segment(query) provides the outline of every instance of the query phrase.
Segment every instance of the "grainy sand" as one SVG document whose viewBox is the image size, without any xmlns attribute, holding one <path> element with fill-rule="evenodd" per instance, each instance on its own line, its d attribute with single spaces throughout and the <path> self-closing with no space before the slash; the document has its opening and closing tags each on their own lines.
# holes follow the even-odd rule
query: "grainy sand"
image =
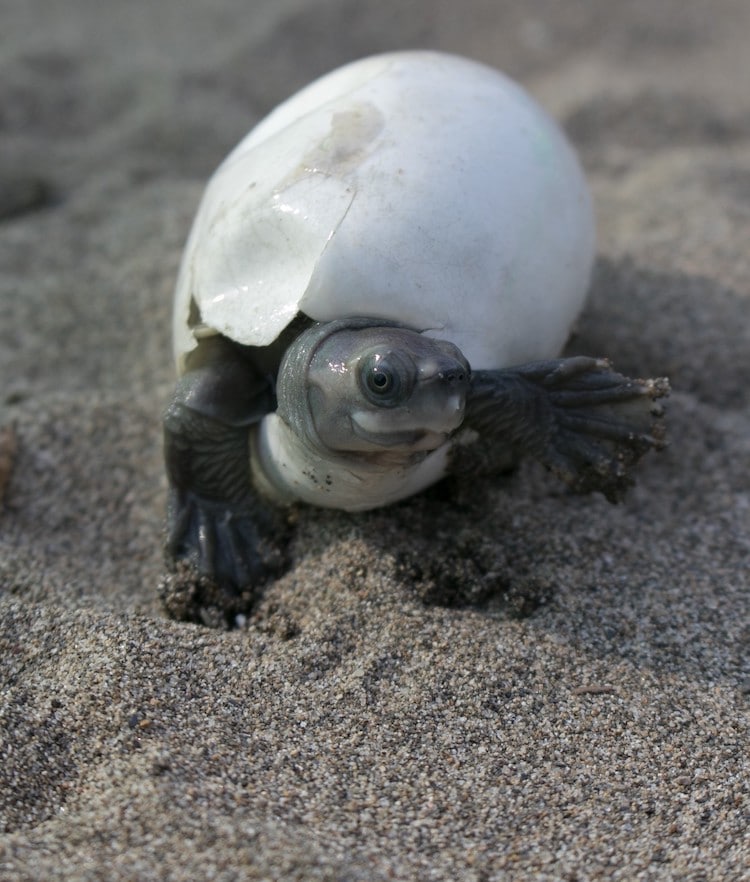
<svg viewBox="0 0 750 882">
<path fill-rule="evenodd" d="M 0 879 L 5 880 L 552 880 L 741 880 L 750 875 L 750 249 L 750 5 L 744 0 L 566 0 L 427 2 L 178 0 L 114 2 L 14 0 L 3 5 L 0 44 L 0 404 L 0 488 L 0 643 L 2 654 L 0 765 Z M 228 633 L 167 620 L 158 603 L 165 487 L 160 456 L 160 411 L 172 383 L 169 331 L 171 289 L 185 235 L 208 173 L 260 115 L 309 79 L 355 56 L 411 45 L 471 54 L 517 76 L 560 119 L 579 148 L 594 189 L 600 225 L 599 259 L 591 300 L 570 351 L 610 355 L 622 371 L 672 376 L 669 451 L 648 458 L 625 505 L 570 496 L 532 464 L 453 503 L 440 489 L 390 511 L 357 517 L 300 510 L 290 572 L 270 588 L 245 629 Z"/>
</svg>

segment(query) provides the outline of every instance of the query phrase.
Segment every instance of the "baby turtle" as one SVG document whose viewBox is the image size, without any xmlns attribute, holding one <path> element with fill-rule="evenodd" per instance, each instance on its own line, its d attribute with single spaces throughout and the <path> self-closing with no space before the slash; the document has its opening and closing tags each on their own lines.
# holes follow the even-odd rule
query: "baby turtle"
<svg viewBox="0 0 750 882">
<path fill-rule="evenodd" d="M 456 469 L 500 469 L 526 453 L 537 458 L 577 491 L 598 490 L 616 502 L 631 482 L 630 467 L 650 448 L 664 444 L 659 399 L 669 390 L 666 380 L 633 380 L 614 372 L 605 360 L 585 357 L 556 359 L 584 302 L 594 254 L 594 228 L 589 195 L 576 157 L 559 128 L 520 87 L 498 72 L 475 62 L 434 52 L 404 52 L 367 58 L 334 71 L 296 94 L 259 123 L 225 160 L 208 185 L 186 247 L 176 291 L 174 338 L 179 381 L 164 420 L 166 460 L 170 484 L 168 552 L 180 566 L 230 594 L 261 584 L 281 565 L 267 544 L 281 507 L 296 501 L 352 511 L 381 507 L 416 493 Z"/>
</svg>

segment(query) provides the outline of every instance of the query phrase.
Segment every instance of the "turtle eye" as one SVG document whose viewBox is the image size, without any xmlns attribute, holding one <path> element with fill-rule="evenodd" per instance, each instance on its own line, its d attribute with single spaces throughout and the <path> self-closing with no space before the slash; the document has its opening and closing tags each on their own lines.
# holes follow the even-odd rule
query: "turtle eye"
<svg viewBox="0 0 750 882">
<path fill-rule="evenodd" d="M 411 361 L 393 351 L 385 353 L 379 352 L 370 353 L 362 360 L 360 370 L 360 383 L 365 395 L 371 403 L 385 407 L 395 407 L 408 398 L 413 388 L 415 371 Z"/>
</svg>

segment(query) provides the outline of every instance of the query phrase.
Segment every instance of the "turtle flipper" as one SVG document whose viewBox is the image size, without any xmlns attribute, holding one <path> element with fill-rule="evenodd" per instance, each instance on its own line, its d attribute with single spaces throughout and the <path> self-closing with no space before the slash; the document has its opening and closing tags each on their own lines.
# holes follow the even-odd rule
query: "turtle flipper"
<svg viewBox="0 0 750 882">
<path fill-rule="evenodd" d="M 176 450 L 185 437 L 173 434 L 175 415 L 173 410 L 165 419 L 166 447 L 170 485 L 167 513 L 167 552 L 174 560 L 189 560 L 199 573 L 214 580 L 229 592 L 261 583 L 267 579 L 270 570 L 277 570 L 276 556 L 264 540 L 276 532 L 275 523 L 278 519 L 267 503 L 259 499 L 250 486 L 248 443 L 248 429 L 230 428 L 194 413 L 177 415 L 181 432 L 189 427 L 192 446 L 189 468 L 181 472 L 175 465 L 178 455 L 183 466 L 187 452 L 183 447 L 177 455 Z M 225 481 L 226 495 L 217 497 L 222 488 Z M 194 479 L 192 486 L 184 480 L 187 476 Z"/>
<path fill-rule="evenodd" d="M 663 409 L 657 400 L 669 394 L 669 382 L 665 379 L 632 379 L 615 372 L 607 360 L 584 357 L 574 357 L 532 363 L 502 370 L 474 372 L 464 425 L 493 438 L 522 455 L 532 455 L 578 492 L 601 491 L 610 502 L 618 502 L 633 482 L 629 469 L 650 449 L 661 449 L 665 444 Z"/>
<path fill-rule="evenodd" d="M 230 347 L 217 342 L 199 365 L 182 376 L 164 416 L 164 446 L 169 486 L 166 551 L 174 573 L 180 571 L 180 595 L 192 592 L 191 603 L 180 605 L 179 617 L 194 618 L 208 592 L 215 607 L 219 598 L 226 597 L 226 610 L 237 613 L 237 598 L 243 594 L 249 596 L 283 567 L 283 516 L 253 490 L 250 473 L 249 432 L 275 405 L 271 383 L 251 364 Z M 166 603 L 172 612 L 177 605 Z"/>
</svg>

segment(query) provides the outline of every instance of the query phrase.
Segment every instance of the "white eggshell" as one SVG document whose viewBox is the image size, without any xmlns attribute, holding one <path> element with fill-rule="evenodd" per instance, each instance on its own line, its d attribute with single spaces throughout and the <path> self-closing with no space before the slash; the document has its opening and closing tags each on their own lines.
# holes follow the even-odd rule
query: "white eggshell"
<svg viewBox="0 0 750 882">
<path fill-rule="evenodd" d="M 270 345 L 300 310 L 317 321 L 362 315 L 393 320 L 456 344 L 475 368 L 494 368 L 557 355 L 585 298 L 594 251 L 594 226 L 589 196 L 576 156 L 555 123 L 517 84 L 485 65 L 441 53 L 415 51 L 376 56 L 347 65 L 314 82 L 272 111 L 230 154 L 209 182 L 187 245 L 176 292 L 175 347 L 178 360 L 196 344 L 187 320 L 192 297 L 204 324 L 243 344 Z"/>
</svg>

